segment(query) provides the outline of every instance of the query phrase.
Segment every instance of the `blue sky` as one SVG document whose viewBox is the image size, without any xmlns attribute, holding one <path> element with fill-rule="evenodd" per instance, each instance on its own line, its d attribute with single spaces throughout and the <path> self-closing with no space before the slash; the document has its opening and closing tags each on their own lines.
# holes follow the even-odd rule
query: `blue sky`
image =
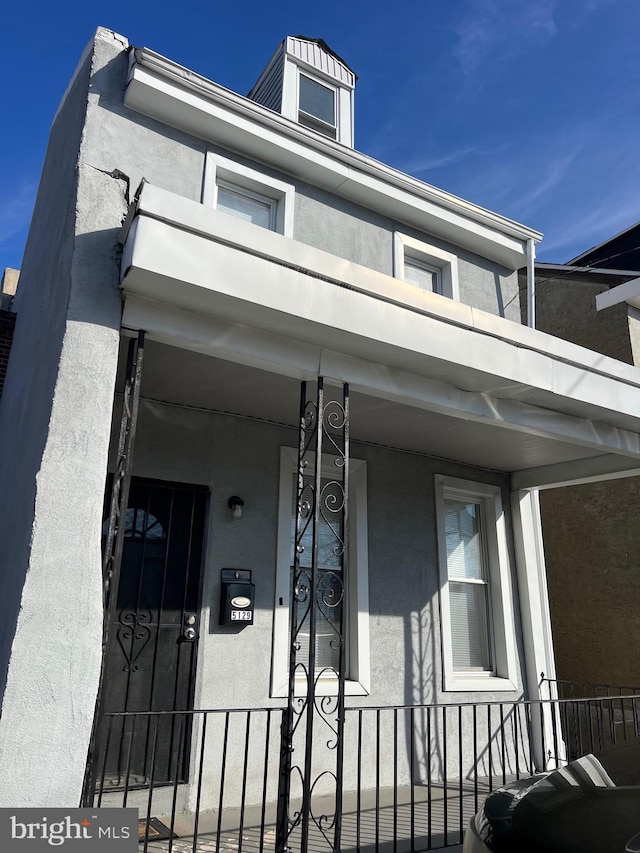
<svg viewBox="0 0 640 853">
<path fill-rule="evenodd" d="M 3 47 L 0 57 L 3 84 L 0 144 L 0 267 L 19 267 L 50 126 L 56 107 L 85 45 L 98 25 L 116 30 L 137 46 L 147 46 L 241 94 L 246 94 L 283 36 L 300 34 L 323 38 L 360 75 L 356 93 L 356 147 L 365 153 L 432 184 L 542 231 L 546 236 L 537 253 L 540 260 L 563 262 L 640 220 L 640 63 L 637 55 L 640 32 L 639 0 L 397 0 L 390 4 L 377 0 L 307 4 L 291 0 L 173 4 L 132 0 L 127 2 L 8 3 L 3 13 Z"/>
</svg>

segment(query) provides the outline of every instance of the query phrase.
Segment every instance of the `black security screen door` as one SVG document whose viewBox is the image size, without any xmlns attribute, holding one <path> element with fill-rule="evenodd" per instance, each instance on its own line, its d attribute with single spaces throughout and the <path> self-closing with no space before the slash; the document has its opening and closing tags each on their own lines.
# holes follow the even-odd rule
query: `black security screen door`
<svg viewBox="0 0 640 853">
<path fill-rule="evenodd" d="M 117 600 L 105 662 L 104 715 L 101 725 L 97 771 L 99 783 L 104 790 L 184 780 L 187 769 L 190 734 L 187 715 L 148 716 L 112 716 L 125 712 L 189 711 L 192 705 L 199 620 L 199 597 L 207 496 L 205 488 L 133 478 L 131 482 Z"/>
</svg>

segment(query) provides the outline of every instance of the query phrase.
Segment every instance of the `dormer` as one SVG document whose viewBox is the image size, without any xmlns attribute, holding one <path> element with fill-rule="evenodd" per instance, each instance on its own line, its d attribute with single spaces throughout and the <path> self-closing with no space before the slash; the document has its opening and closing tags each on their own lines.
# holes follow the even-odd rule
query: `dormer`
<svg viewBox="0 0 640 853">
<path fill-rule="evenodd" d="M 323 40 L 298 36 L 290 37 L 283 40 L 248 95 L 250 99 L 289 118 L 303 126 L 350 147 L 354 148 L 353 107 L 353 94 L 357 77 L 353 71 Z"/>
</svg>

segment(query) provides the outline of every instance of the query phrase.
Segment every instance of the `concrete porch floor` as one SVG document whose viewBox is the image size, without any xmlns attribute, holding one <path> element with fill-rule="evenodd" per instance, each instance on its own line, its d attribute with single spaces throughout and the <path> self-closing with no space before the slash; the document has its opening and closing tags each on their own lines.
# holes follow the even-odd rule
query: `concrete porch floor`
<svg viewBox="0 0 640 853">
<path fill-rule="evenodd" d="M 409 853 L 446 848 L 455 852 L 462 850 L 460 828 L 464 831 L 476 810 L 476 792 L 473 783 L 465 780 L 461 789 L 459 784 L 448 786 L 446 799 L 442 785 L 432 786 L 430 802 L 427 788 L 416 786 L 413 790 L 413 808 L 410 787 L 398 789 L 394 806 L 393 788 L 380 791 L 378 808 L 368 800 L 361 808 L 359 823 L 355 803 L 349 803 L 343 816 L 342 851 L 360 851 L 364 853 Z M 275 823 L 271 822 L 261 828 L 259 821 L 246 820 L 241 832 L 235 820 L 236 827 L 223 827 L 218 836 L 217 815 L 210 813 L 199 818 L 197 839 L 185 821 L 176 819 L 174 825 L 178 837 L 168 840 L 140 840 L 140 853 L 275 853 L 276 835 Z M 327 853 L 329 846 L 316 825 L 311 823 L 308 853 Z M 490 785 L 487 777 L 477 781 L 478 809 L 489 791 L 504 784 L 501 776 Z M 295 834 L 289 839 L 293 851 L 298 851 L 300 847 Z M 171 823 L 171 817 L 157 816 L 168 827 Z"/>
</svg>

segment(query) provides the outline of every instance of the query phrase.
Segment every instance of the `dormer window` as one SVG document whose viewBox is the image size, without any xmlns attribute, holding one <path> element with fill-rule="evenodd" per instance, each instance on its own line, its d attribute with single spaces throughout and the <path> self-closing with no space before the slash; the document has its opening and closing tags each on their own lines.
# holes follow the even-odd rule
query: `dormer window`
<svg viewBox="0 0 640 853">
<path fill-rule="evenodd" d="M 333 139 L 337 139 L 336 100 L 336 89 L 318 81 L 304 73 L 300 72 L 299 77 L 299 104 L 298 119 L 299 123 L 323 134 Z"/>
<path fill-rule="evenodd" d="M 250 99 L 284 116 L 309 130 L 352 148 L 354 144 L 354 134 L 353 130 L 355 73 L 322 39 L 299 36 L 288 36 L 280 45 L 248 95 Z"/>
</svg>

